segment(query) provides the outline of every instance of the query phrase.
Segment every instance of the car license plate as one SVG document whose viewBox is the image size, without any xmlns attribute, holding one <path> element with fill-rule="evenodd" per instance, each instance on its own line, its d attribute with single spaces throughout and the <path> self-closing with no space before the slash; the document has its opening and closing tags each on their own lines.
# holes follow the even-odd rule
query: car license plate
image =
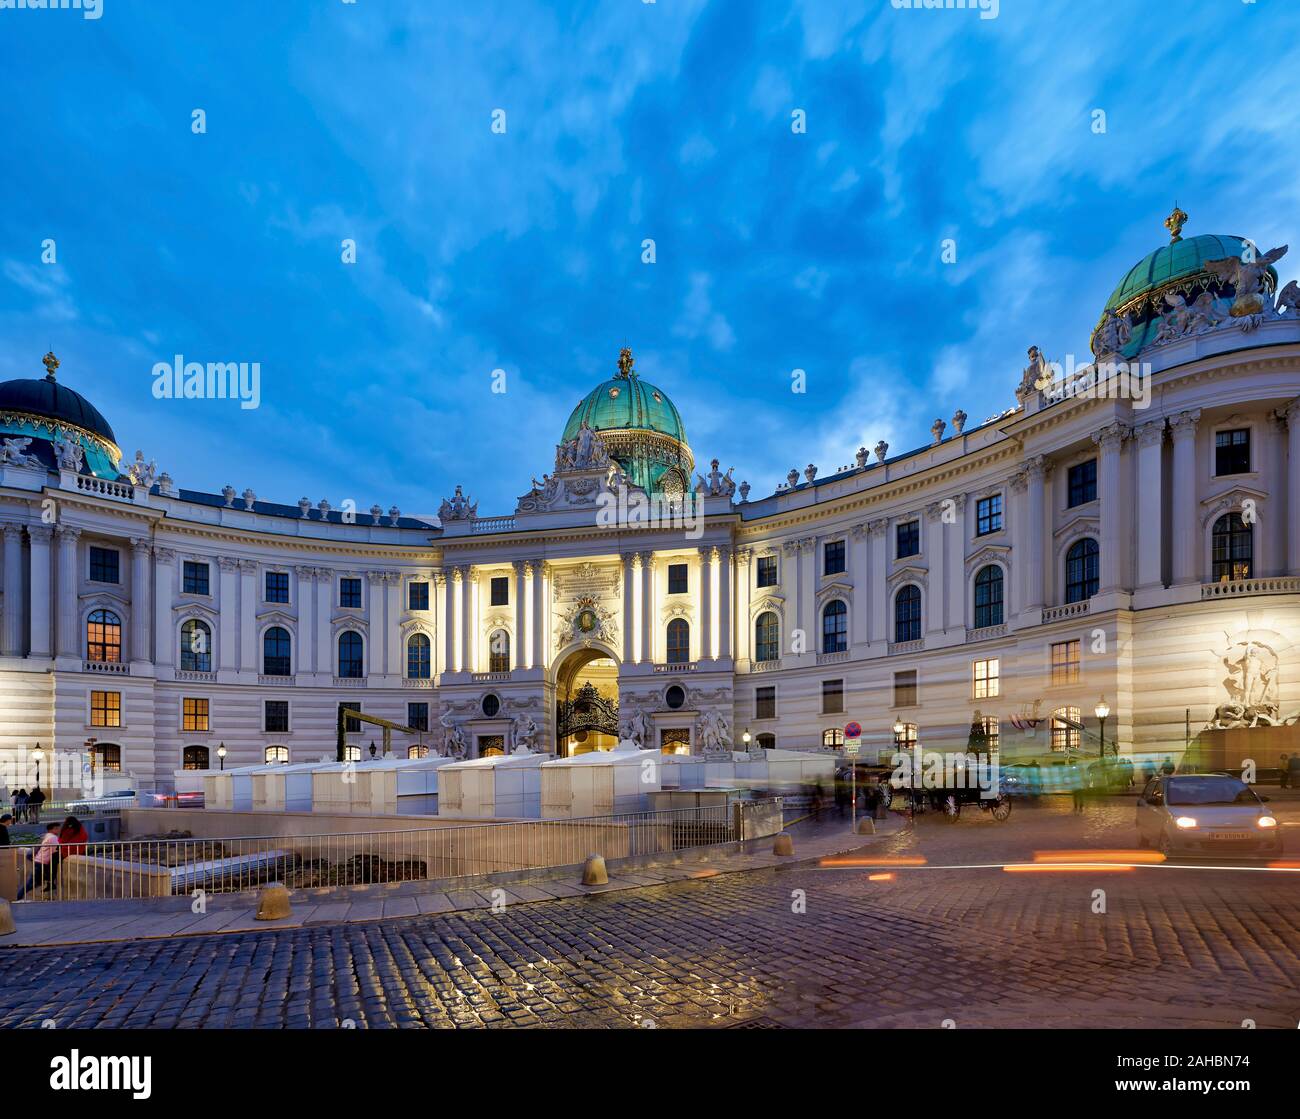
<svg viewBox="0 0 1300 1119">
<path fill-rule="evenodd" d="M 1210 834 L 1211 840 L 1218 841 L 1241 841 L 1251 838 L 1250 833 L 1242 832 L 1233 832 L 1215 831 Z"/>
</svg>

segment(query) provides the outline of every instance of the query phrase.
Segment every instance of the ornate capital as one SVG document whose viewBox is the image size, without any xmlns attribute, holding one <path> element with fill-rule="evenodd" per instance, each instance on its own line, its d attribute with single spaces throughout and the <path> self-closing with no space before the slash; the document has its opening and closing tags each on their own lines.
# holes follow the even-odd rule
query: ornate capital
<svg viewBox="0 0 1300 1119">
<path fill-rule="evenodd" d="M 815 537 L 806 537 L 801 539 L 797 542 L 799 551 L 805 553 L 809 553 L 815 550 L 817 541 Z"/>
<path fill-rule="evenodd" d="M 172 548 L 159 546 L 154 548 L 154 557 L 157 562 L 161 564 L 169 564 L 175 562 L 177 552 Z"/>
<path fill-rule="evenodd" d="M 218 563 L 219 567 L 222 572 L 233 572 L 238 570 L 239 566 L 239 561 L 237 558 L 228 556 L 218 556 Z"/>
<path fill-rule="evenodd" d="M 1031 481 L 1042 481 L 1051 471 L 1052 465 L 1046 456 L 1040 455 L 1026 459 L 1024 468 Z"/>
<path fill-rule="evenodd" d="M 61 542 L 65 544 L 75 545 L 82 532 L 80 528 L 69 525 L 61 524 L 56 526 L 55 531 Z M 158 549 L 154 552 L 157 555 L 164 551 L 170 551 L 170 549 Z M 171 556 L 174 558 L 174 551 Z"/>
<path fill-rule="evenodd" d="M 366 576 L 367 582 L 372 585 L 382 584 L 385 580 L 386 573 L 381 571 L 367 571 Z"/>
<path fill-rule="evenodd" d="M 744 547 L 736 549 L 734 554 L 738 565 L 747 566 L 751 561 L 753 553 L 751 549 Z"/>
<path fill-rule="evenodd" d="M 43 525 L 28 525 L 28 534 L 33 541 L 40 541 L 46 543 L 50 541 L 53 535 L 53 529 L 51 526 Z"/>
<path fill-rule="evenodd" d="M 514 573 L 517 578 L 522 577 L 526 572 L 528 564 L 526 560 L 519 559 L 512 561 L 512 568 Z"/>
<path fill-rule="evenodd" d="M 1120 449 L 1125 439 L 1129 437 L 1130 431 L 1126 425 L 1118 422 L 1114 422 L 1093 433 L 1092 441 L 1105 452 L 1114 452 Z"/>
<path fill-rule="evenodd" d="M 294 572 L 296 577 L 300 583 L 306 583 L 311 581 L 315 578 L 316 572 L 314 568 L 305 566 L 299 566 L 294 568 Z"/>
<path fill-rule="evenodd" d="M 1288 424 L 1293 430 L 1300 426 L 1300 396 L 1293 400 L 1281 411 Z"/>
<path fill-rule="evenodd" d="M 1009 480 L 1009 486 L 1012 493 L 1017 495 L 1026 493 L 1028 488 L 1029 475 L 1027 469 L 1022 469 L 1013 474 Z"/>
<path fill-rule="evenodd" d="M 23 530 L 21 525 L 10 523 L 4 524 L 4 536 L 7 542 L 12 541 L 21 542 Z"/>
<path fill-rule="evenodd" d="M 867 528 L 871 537 L 883 537 L 888 530 L 889 522 L 888 518 L 877 518 L 867 522 Z"/>
<path fill-rule="evenodd" d="M 1181 412 L 1175 416 L 1170 418 L 1170 428 L 1175 439 L 1189 438 L 1195 435 L 1202 414 L 1200 408 Z"/>
<path fill-rule="evenodd" d="M 147 558 L 151 551 L 151 546 L 148 538 L 132 537 L 129 542 L 133 552 L 137 555 L 143 555 Z"/>
<path fill-rule="evenodd" d="M 939 520 L 943 516 L 944 502 L 931 502 L 925 506 L 924 511 L 927 519 L 931 521 Z"/>
<path fill-rule="evenodd" d="M 656 555 L 653 551 L 639 552 L 641 567 L 648 570 L 653 571 L 656 563 Z"/>
<path fill-rule="evenodd" d="M 241 558 L 239 561 L 239 568 L 242 574 L 256 574 L 259 568 L 258 561 L 248 558 Z"/>
<path fill-rule="evenodd" d="M 1165 423 L 1164 419 L 1145 421 L 1134 429 L 1134 435 L 1140 447 L 1160 446 L 1164 437 Z"/>
<path fill-rule="evenodd" d="M 851 537 L 856 540 L 862 540 L 866 535 L 868 530 L 866 523 L 857 523 L 851 527 L 850 532 Z"/>
</svg>

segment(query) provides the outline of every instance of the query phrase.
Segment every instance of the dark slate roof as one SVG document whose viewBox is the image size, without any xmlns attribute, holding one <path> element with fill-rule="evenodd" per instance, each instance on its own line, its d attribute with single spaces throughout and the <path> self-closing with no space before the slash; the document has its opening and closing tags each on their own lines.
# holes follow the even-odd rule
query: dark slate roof
<svg viewBox="0 0 1300 1119">
<path fill-rule="evenodd" d="M 0 383 L 0 410 L 24 412 L 65 422 L 88 430 L 117 445 L 116 437 L 111 427 L 99 411 L 77 392 L 62 385 L 50 377 L 38 379 L 18 379 Z"/>
<path fill-rule="evenodd" d="M 316 524 L 321 523 L 320 511 L 314 504 L 310 510 L 308 518 L 303 518 L 297 506 L 255 500 L 251 512 L 261 515 L 281 517 L 296 520 L 304 520 Z M 215 508 L 227 507 L 224 496 L 189 490 L 178 489 L 178 500 Z M 357 511 L 353 523 L 357 526 L 368 527 L 373 526 L 390 527 L 386 511 L 377 520 L 367 512 Z M 437 531 L 434 525 L 416 518 L 399 516 L 396 528 Z M 341 510 L 331 509 L 325 518 L 328 524 L 344 524 Z M 239 511 L 245 511 L 242 497 L 237 496 L 230 507 Z M 160 489 L 156 484 L 150 492 L 160 495 Z"/>
</svg>

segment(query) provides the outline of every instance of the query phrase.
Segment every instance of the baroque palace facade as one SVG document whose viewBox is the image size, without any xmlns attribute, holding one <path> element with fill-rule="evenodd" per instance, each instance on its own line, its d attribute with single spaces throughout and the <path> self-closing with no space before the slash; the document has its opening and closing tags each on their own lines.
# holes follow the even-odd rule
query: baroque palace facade
<svg viewBox="0 0 1300 1119">
<path fill-rule="evenodd" d="M 561 437 L 554 467 L 504 516 L 482 516 L 458 487 L 435 522 L 390 511 L 275 504 L 229 486 L 219 496 L 180 489 L 139 453 L 123 473 L 114 431 L 87 400 L 58 381 L 52 354 L 46 377 L 0 384 L 0 520 L 4 533 L 0 628 L 0 757 L 27 773 L 35 746 L 77 756 L 91 739 L 100 766 L 130 774 L 141 788 L 170 788 L 179 769 L 228 766 L 332 756 L 341 703 L 401 724 L 393 749 L 491 752 L 525 744 L 563 754 L 611 746 L 619 736 L 680 753 L 755 744 L 811 749 L 840 746 L 847 721 L 863 724 L 864 756 L 892 752 L 896 737 L 944 750 L 964 747 L 973 721 L 982 720 L 1004 754 L 1098 749 L 1101 730 L 1113 750 L 1180 754 L 1187 730 L 1294 724 L 1300 696 L 1300 287 L 1280 287 L 1270 254 L 1235 236 L 1180 236 L 1186 216 L 1174 211 L 1170 240 L 1121 279 L 1092 338 L 1095 362 L 1062 370 L 1033 346 L 1012 408 L 978 426 L 936 420 L 928 445 L 896 455 L 883 443 L 833 474 L 794 470 L 775 493 L 756 499 L 717 467 L 697 472 L 681 418 L 665 393 L 640 377 L 625 350 L 616 374 L 582 398 Z M 346 739 L 358 751 L 378 735 L 357 726 Z M 1111 715 L 1102 728 L 1095 713 L 1103 695 Z"/>
</svg>

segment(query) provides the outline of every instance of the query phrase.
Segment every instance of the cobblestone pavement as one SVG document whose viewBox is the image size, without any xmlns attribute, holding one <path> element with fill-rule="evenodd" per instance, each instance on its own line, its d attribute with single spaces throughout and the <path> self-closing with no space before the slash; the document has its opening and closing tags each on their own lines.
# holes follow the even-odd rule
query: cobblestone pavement
<svg viewBox="0 0 1300 1119">
<path fill-rule="evenodd" d="M 1021 874 L 992 869 L 932 869 L 939 865 L 1017 860 L 1036 848 L 1131 847 L 1132 801 L 1098 805 L 1078 819 L 1065 803 L 1018 809 L 1004 826 L 981 816 L 952 825 L 924 816 L 906 833 L 877 840 L 868 852 L 873 860 L 924 853 L 929 868 L 898 868 L 892 880 L 869 881 L 867 871 L 802 865 L 507 908 L 352 925 L 90 946 L 68 950 L 14 949 L 0 953 L 0 1026 L 117 1027 L 426 1027 L 938 1026 L 1226 1026 L 1295 1027 L 1300 1005 L 1300 874 L 1187 867 Z M 1097 889 L 1105 890 L 1105 913 L 1095 913 Z"/>
</svg>

